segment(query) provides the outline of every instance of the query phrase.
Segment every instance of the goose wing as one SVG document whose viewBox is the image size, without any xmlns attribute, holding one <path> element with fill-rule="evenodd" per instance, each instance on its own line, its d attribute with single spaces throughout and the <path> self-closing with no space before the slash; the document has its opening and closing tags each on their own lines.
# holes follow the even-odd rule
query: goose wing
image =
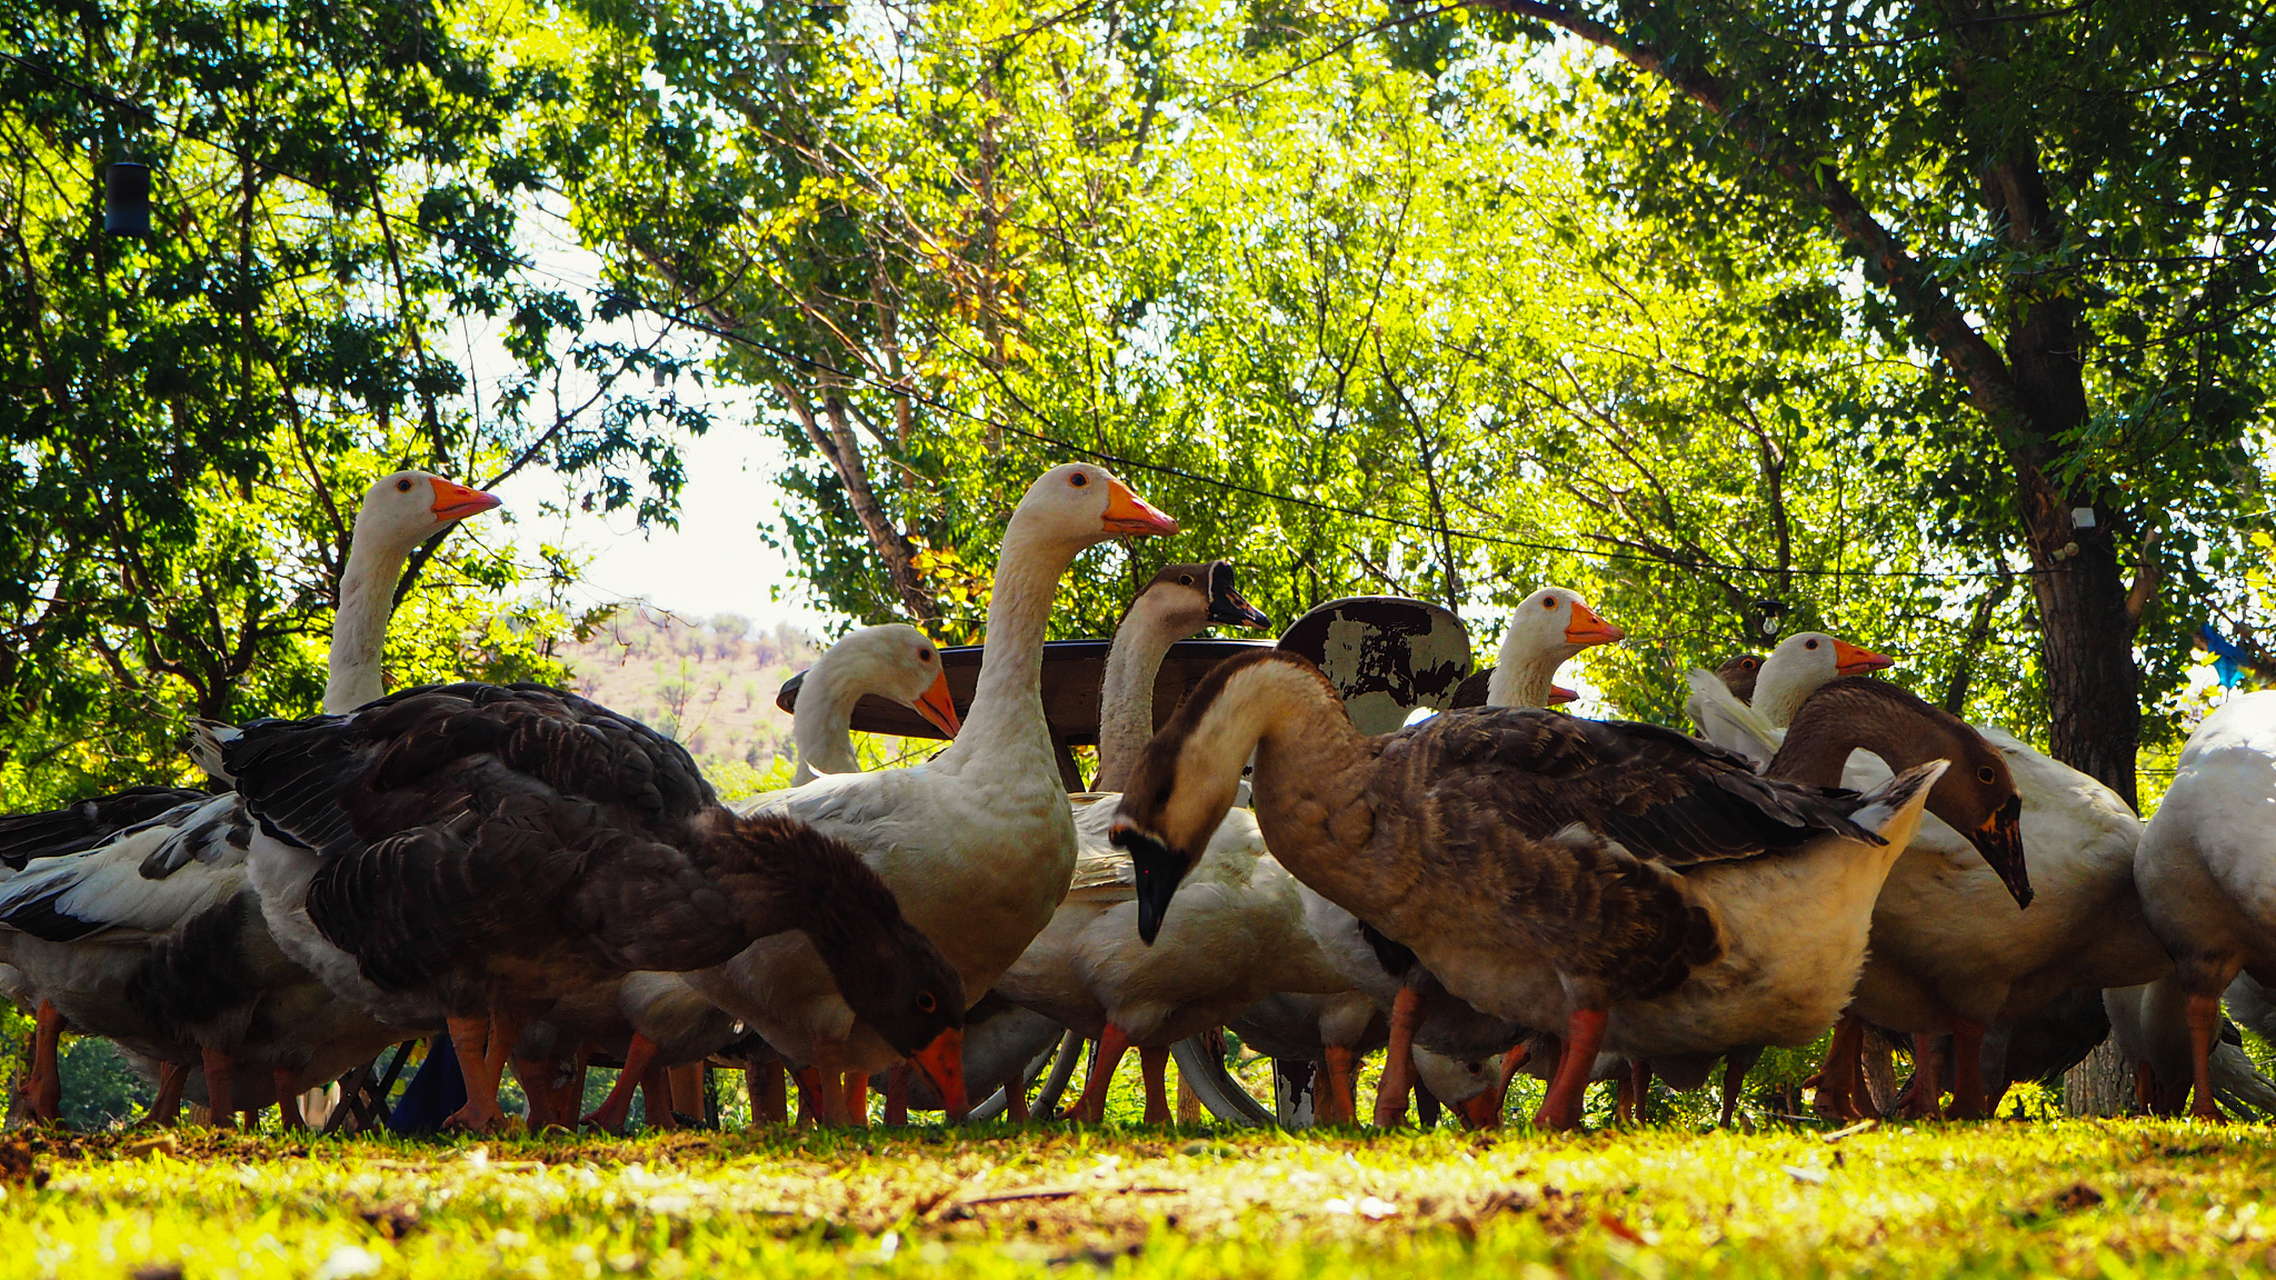
<svg viewBox="0 0 2276 1280">
<path fill-rule="evenodd" d="M 1389 740 L 1382 758 L 1414 788 L 1497 809 L 1517 832 L 1540 839 L 1576 827 L 1622 845 L 1634 856 L 1671 867 L 1789 852 L 1827 834 L 1878 845 L 1882 841 L 1850 816 L 1865 802 L 1856 792 L 1803 786 L 1759 777 L 1744 757 L 1671 730 L 1632 722 L 1597 722 L 1540 711 L 1488 709 L 1446 713 Z"/>
<path fill-rule="evenodd" d="M 19 871 L 31 860 L 68 855 L 88 850 L 152 822 L 164 822 L 212 799 L 210 793 L 194 789 L 156 786 L 139 786 L 53 810 L 0 817 L 0 863 Z"/>
<path fill-rule="evenodd" d="M 483 957 L 541 952 L 557 947 L 597 948 L 627 968 L 678 968 L 682 946 L 692 942 L 708 957 L 734 935 L 725 898 L 713 876 L 682 847 L 698 822 L 726 818 L 686 751 L 643 725 L 582 699 L 537 686 L 455 685 L 410 691 L 346 716 L 247 727 L 229 747 L 227 762 L 265 831 L 327 859 L 308 889 L 310 920 L 383 987 L 421 984 Z"/>
</svg>

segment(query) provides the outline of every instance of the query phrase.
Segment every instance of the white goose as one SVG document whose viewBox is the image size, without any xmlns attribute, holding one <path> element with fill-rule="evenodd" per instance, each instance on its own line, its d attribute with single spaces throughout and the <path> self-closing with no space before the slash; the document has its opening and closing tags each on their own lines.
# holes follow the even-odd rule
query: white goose
<svg viewBox="0 0 2276 1280">
<path fill-rule="evenodd" d="M 1068 896 L 1018 962 L 997 981 L 996 993 L 1100 1044 L 1075 1114 L 1095 1122 L 1102 1120 L 1107 1084 L 1125 1052 L 1139 1048 L 1149 1123 L 1168 1123 L 1165 1062 L 1174 1043 L 1225 1021 L 1276 989 L 1328 994 L 1344 989 L 1308 946 L 1292 879 L 1272 860 L 1245 809 L 1228 814 L 1190 880 L 1203 907 L 1166 944 L 1149 948 L 1138 940 L 1135 876 L 1127 857 L 1106 839 L 1122 779 L 1153 729 L 1155 680 L 1170 647 L 1214 624 L 1267 628 L 1271 622 L 1237 593 L 1233 566 L 1222 561 L 1167 566 L 1143 587 L 1116 631 L 1102 684 L 1098 790 L 1072 796 L 1080 853 Z"/>
<path fill-rule="evenodd" d="M 612 1132 L 625 1127 L 633 1089 L 649 1080 L 651 1071 L 666 1071 L 703 1060 L 742 1035 L 735 1021 L 679 974 L 637 972 L 569 996 L 524 1033 L 515 1066 L 537 1110 L 539 1095 L 528 1082 L 553 1080 L 560 1056 L 599 1048 L 625 1063 L 610 1094 L 584 1121 Z M 804 673 L 794 713 L 793 738 L 799 758 L 792 785 L 804 785 L 818 777 L 860 772 L 850 728 L 854 707 L 865 696 L 877 695 L 908 706 L 953 738 L 960 727 L 937 648 L 917 627 L 895 623 L 857 629 L 836 642 Z M 669 1125 L 669 1108 L 650 1107 L 656 1118 Z"/>
<path fill-rule="evenodd" d="M 2207 716 L 2186 742 L 2173 783 L 2141 837 L 2131 869 L 2149 925 L 2171 954 L 2184 1006 L 2192 1074 L 2191 1113 L 2202 1118 L 2219 1118 L 2210 1061 L 2219 1022 L 2221 993 L 2242 972 L 2264 986 L 2276 983 L 2276 826 L 2268 817 L 2276 808 L 2276 690 L 2236 697 Z"/>
<path fill-rule="evenodd" d="M 60 1017 L 42 1020 L 45 1035 L 67 1023 L 84 1033 L 104 1036 L 166 1066 L 157 1108 L 162 1116 L 179 1096 L 188 1064 L 203 1059 L 216 1124 L 230 1124 L 238 1107 L 268 1102 L 234 1098 L 230 1083 L 244 1064 L 267 1070 L 288 1123 L 297 1122 L 293 1095 L 342 1074 L 404 1034 L 332 999 L 310 974 L 280 952 L 247 890 L 248 821 L 233 793 L 182 806 L 80 853 L 42 860 L 0 887 L 0 959 L 12 962 Z M 361 500 L 340 585 L 324 703 L 326 711 L 345 711 L 383 695 L 382 654 L 394 588 L 413 549 L 461 519 L 498 506 L 497 498 L 423 472 L 403 471 L 379 478 Z"/>
<path fill-rule="evenodd" d="M 1892 871 L 1875 908 L 1869 955 L 1852 1006 L 1828 1058 L 1826 1106 L 1860 1115 L 1852 1066 L 1862 1021 L 1915 1036 L 1917 1045 L 1954 1035 L 1955 1114 L 1980 1117 L 1986 1108 L 1978 1063 L 1984 1029 L 2028 1014 L 2069 989 L 2125 987 L 2157 980 L 2172 964 L 2143 915 L 2135 887 L 2135 852 L 2143 828 L 2131 810 L 2109 788 L 2001 731 L 1980 728 L 1976 731 L 1999 752 L 2016 786 L 2029 910 L 2019 907 L 2016 892 L 1983 857 L 1970 837 L 1930 814 Z M 1711 739 L 1736 749 L 1784 740 L 1704 672 L 1692 672 L 1694 718 L 1724 727 Z M 1799 687 L 1824 670 L 1822 663 L 1797 676 L 1785 644 L 1762 665 L 1759 686 Z M 1839 777 L 1842 786 L 1871 789 L 1890 777 L 1886 765 L 1868 751 L 1853 754 Z M 1905 1101 L 1916 1117 L 1937 1113 L 1932 1071 L 1915 1074 L 1924 1087 Z"/>
<path fill-rule="evenodd" d="M 1177 526 L 1102 468 L 1070 463 L 1047 472 L 1028 488 L 1006 527 L 989 611 L 986 652 L 972 703 L 956 742 L 932 760 L 912 768 L 824 778 L 765 800 L 764 805 L 850 843 L 893 889 L 905 915 L 957 967 L 971 1000 L 985 993 L 1045 927 L 1066 893 L 1077 843 L 1040 696 L 1041 649 L 1058 580 L 1083 549 L 1117 536 L 1174 533 Z M 900 1057 L 855 1018 L 805 940 L 790 935 L 760 942 L 725 965 L 691 976 L 697 987 L 798 1064 L 827 1119 L 852 1123 L 841 1092 L 821 1083 L 848 1068 L 868 1075 Z"/>
</svg>

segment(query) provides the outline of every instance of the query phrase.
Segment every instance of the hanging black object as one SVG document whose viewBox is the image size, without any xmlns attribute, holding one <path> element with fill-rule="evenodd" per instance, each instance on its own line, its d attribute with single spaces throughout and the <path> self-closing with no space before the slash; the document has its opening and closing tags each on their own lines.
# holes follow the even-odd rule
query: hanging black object
<svg viewBox="0 0 2276 1280">
<path fill-rule="evenodd" d="M 104 232 L 116 236 L 147 237 L 150 231 L 150 169 L 145 165 L 128 161 L 113 162 L 106 171 L 104 201 Z"/>
</svg>

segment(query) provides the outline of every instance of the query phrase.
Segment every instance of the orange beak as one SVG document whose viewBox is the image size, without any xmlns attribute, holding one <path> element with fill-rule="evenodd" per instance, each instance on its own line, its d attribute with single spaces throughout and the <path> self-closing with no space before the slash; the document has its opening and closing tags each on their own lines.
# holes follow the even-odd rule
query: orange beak
<svg viewBox="0 0 2276 1280">
<path fill-rule="evenodd" d="M 1890 667 L 1894 664 L 1891 658 L 1859 647 L 1837 638 L 1834 641 L 1835 660 L 1838 673 L 1843 676 L 1856 675 Z"/>
<path fill-rule="evenodd" d="M 1548 703 L 1552 706 L 1578 701 L 1578 695 L 1576 691 L 1562 686 L 1552 685 L 1548 697 Z"/>
<path fill-rule="evenodd" d="M 1501 1107 L 1503 1100 L 1499 1090 L 1489 1088 L 1472 1098 L 1453 1104 L 1453 1108 L 1461 1118 L 1465 1128 L 1472 1131 L 1498 1128 L 1501 1117 Z"/>
<path fill-rule="evenodd" d="M 491 493 L 480 491 L 438 478 L 432 478 L 431 483 L 436 495 L 431 510 L 439 522 L 455 521 L 501 506 L 501 500 Z"/>
<path fill-rule="evenodd" d="M 910 1060 L 926 1077 L 942 1100 L 950 1123 L 961 1123 L 966 1119 L 969 1109 L 965 1087 L 961 1056 L 963 1029 L 953 1027 L 943 1030 L 929 1045 L 910 1056 Z"/>
<path fill-rule="evenodd" d="M 937 675 L 935 680 L 913 705 L 917 713 L 952 739 L 960 729 L 960 720 L 954 706 L 944 669 Z"/>
<path fill-rule="evenodd" d="M 1627 636 L 1624 630 L 1604 620 L 1586 605 L 1576 600 L 1571 607 L 1571 618 L 1565 633 L 1566 643 L 1585 646 L 1623 641 Z"/>
<path fill-rule="evenodd" d="M 1108 481 L 1109 500 L 1102 516 L 1103 527 L 1111 533 L 1127 535 L 1171 535 L 1180 531 L 1176 521 L 1145 502 L 1117 479 Z"/>
</svg>

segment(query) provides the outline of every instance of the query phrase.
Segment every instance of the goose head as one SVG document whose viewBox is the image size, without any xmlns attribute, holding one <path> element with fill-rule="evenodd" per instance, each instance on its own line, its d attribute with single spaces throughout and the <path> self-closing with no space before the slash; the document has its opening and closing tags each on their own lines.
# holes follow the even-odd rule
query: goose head
<svg viewBox="0 0 2276 1280">
<path fill-rule="evenodd" d="M 1046 471 L 1031 484 L 1017 506 L 1006 532 L 1007 543 L 1019 534 L 1057 544 L 1070 553 L 1115 537 L 1176 534 L 1179 528 L 1175 520 L 1143 501 L 1122 481 L 1101 467 L 1086 463 L 1068 463 Z"/>
<path fill-rule="evenodd" d="M 406 469 L 380 477 L 365 492 L 354 525 L 354 543 L 397 555 L 407 555 L 418 545 L 462 519 L 500 506 L 497 496 L 461 485 L 424 471 Z"/>
<path fill-rule="evenodd" d="M 1780 751 L 1766 771 L 1772 776 L 1804 781 L 1837 780 L 1851 749 L 1871 750 L 1897 773 L 1930 760 L 1945 759 L 1951 763 L 1932 788 L 1925 807 L 1970 842 L 2022 908 L 2033 898 L 2020 825 L 2021 797 L 2004 755 L 1972 727 L 1898 686 L 1867 678 L 1841 678 L 1821 686 L 1804 702 Z"/>
<path fill-rule="evenodd" d="M 1108 834 L 1110 843 L 1132 855 L 1140 939 L 1151 944 L 1184 875 L 1197 863 L 1235 800 L 1244 765 L 1268 727 L 1309 704 L 1332 710 L 1349 734 L 1339 695 L 1312 663 L 1287 651 L 1259 649 L 1220 661 L 1186 697 L 1168 723 L 1149 741 L 1129 773 Z"/>
<path fill-rule="evenodd" d="M 1172 564 L 1164 567 L 1142 588 L 1131 606 L 1132 613 L 1143 616 L 1151 629 L 1164 636 L 1193 636 L 1213 624 L 1258 629 L 1270 628 L 1272 620 L 1251 605 L 1235 588 L 1236 572 L 1230 562 L 1216 561 L 1205 563 Z"/>
<path fill-rule="evenodd" d="M 888 623 L 856 630 L 837 642 L 816 665 L 816 673 L 824 673 L 839 686 L 876 693 L 909 707 L 952 738 L 961 727 L 937 646 L 917 628 L 908 624 Z M 818 686 L 814 673 L 808 681 Z"/>
<path fill-rule="evenodd" d="M 1756 675 L 1752 704 L 1772 726 L 1785 726 L 1812 691 L 1836 678 L 1863 674 L 1893 666 L 1892 659 L 1822 632 L 1800 632 L 1786 638 L 1764 659 Z"/>
<path fill-rule="evenodd" d="M 907 966 L 905 961 L 879 971 L 884 989 L 866 993 L 868 1008 L 857 1002 L 855 991 L 843 991 L 849 1006 L 933 1085 L 950 1120 L 963 1121 L 968 1110 L 962 1059 L 965 1001 L 961 979 L 956 971 L 934 951 L 931 965 Z"/>
<path fill-rule="evenodd" d="M 1758 676 L 1763 660 L 1759 654 L 1740 654 L 1727 660 L 1717 667 L 1714 674 L 1740 701 L 1751 703 L 1754 699 Z"/>
<path fill-rule="evenodd" d="M 1493 706 L 1554 705 L 1558 689 L 1549 682 L 1557 667 L 1587 647 L 1625 640 L 1626 631 L 1600 617 L 1575 591 L 1550 586 L 1533 592 L 1516 607 L 1508 623 L 1490 682 L 1487 700 Z"/>
</svg>

